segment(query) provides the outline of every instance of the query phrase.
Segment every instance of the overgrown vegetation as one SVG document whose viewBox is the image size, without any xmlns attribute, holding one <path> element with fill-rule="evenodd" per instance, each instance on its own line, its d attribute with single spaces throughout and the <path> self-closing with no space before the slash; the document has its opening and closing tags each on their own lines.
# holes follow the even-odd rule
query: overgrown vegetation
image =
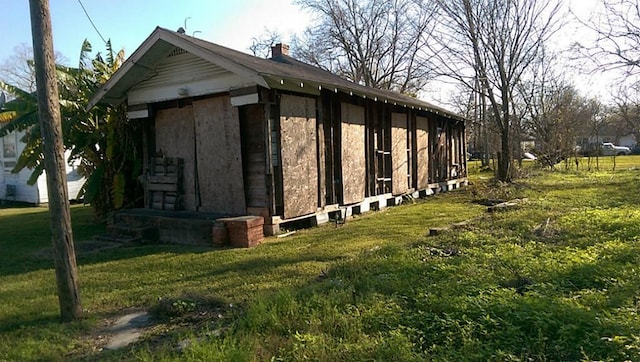
<svg viewBox="0 0 640 362">
<path fill-rule="evenodd" d="M 127 122 L 125 105 L 115 107 L 104 105 L 97 105 L 87 112 L 88 101 L 93 94 L 120 66 L 124 61 L 124 51 L 114 52 L 110 42 L 106 42 L 106 50 L 104 54 L 98 53 L 91 57 L 92 48 L 90 43 L 85 40 L 81 48 L 79 63 L 77 68 L 57 65 L 57 76 L 59 83 L 60 103 L 65 149 L 70 151 L 69 162 L 78 161 L 79 171 L 87 180 L 83 186 L 80 196 L 93 207 L 98 217 L 103 218 L 111 211 L 134 205 L 141 194 L 141 187 L 137 179 L 142 171 L 141 144 L 133 142 L 141 137 L 141 127 L 134 122 Z M 0 90 L 4 90 L 16 98 L 0 109 L 0 137 L 15 131 L 26 131 L 22 140 L 26 145 L 18 160 L 13 172 L 18 172 L 24 169 L 31 170 L 30 184 L 35 184 L 44 171 L 42 140 L 37 112 L 37 99 L 35 93 L 0 81 Z"/>
<path fill-rule="evenodd" d="M 64 325 L 58 325 L 51 260 L 38 259 L 39 250 L 47 247 L 45 215 L 25 209 L 0 209 L 0 234 L 13 236 L 0 240 L 0 355 L 9 360 L 59 359 L 218 360 L 577 360 L 640 360 L 640 281 L 637 277 L 640 258 L 640 157 L 617 157 L 615 172 L 609 158 L 602 158 L 599 172 L 557 170 L 553 173 L 530 169 L 528 177 L 512 184 L 489 185 L 491 174 L 472 172 L 473 186 L 357 218 L 339 227 L 332 225 L 301 231 L 289 238 L 270 239 L 255 249 L 217 249 L 164 245 L 149 245 L 101 250 L 79 254 L 82 295 L 89 319 Z M 122 351 L 100 351 L 107 322 L 131 310 L 152 310 L 158 324 L 147 331 L 142 341 Z M 489 214 L 479 199 L 527 199 L 514 208 Z M 81 240 L 91 227 L 85 208 L 75 207 L 76 239 Z M 453 226 L 436 236 L 427 236 L 429 228 Z M 14 227 L 29 222 L 28 228 Z"/>
</svg>

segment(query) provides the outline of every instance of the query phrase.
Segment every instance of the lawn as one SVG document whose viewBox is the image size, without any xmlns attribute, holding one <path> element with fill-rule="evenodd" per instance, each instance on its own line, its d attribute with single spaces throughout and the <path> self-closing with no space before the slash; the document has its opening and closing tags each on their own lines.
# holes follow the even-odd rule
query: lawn
<svg viewBox="0 0 640 362">
<path fill-rule="evenodd" d="M 583 160 L 578 171 L 559 165 L 554 173 L 527 166 L 525 177 L 510 185 L 491 184 L 489 175 L 472 166 L 470 187 L 355 218 L 340 226 L 329 225 L 301 231 L 287 238 L 270 238 L 254 249 L 211 248 L 163 245 L 144 245 L 97 250 L 82 247 L 83 241 L 104 229 L 93 222 L 89 208 L 75 205 L 72 210 L 85 319 L 59 325 L 46 210 L 38 208 L 0 208 L 0 360 L 395 360 L 615 360 L 640 360 L 640 277 L 640 156 L 616 157 L 600 159 L 597 168 Z M 133 310 L 151 310 L 157 323 L 138 343 L 120 351 L 102 351 L 105 326 L 116 317 Z M 479 200 L 525 198 L 516 208 L 489 214 Z M 465 221 L 433 237 L 427 236 L 429 228 L 449 226 Z"/>
</svg>

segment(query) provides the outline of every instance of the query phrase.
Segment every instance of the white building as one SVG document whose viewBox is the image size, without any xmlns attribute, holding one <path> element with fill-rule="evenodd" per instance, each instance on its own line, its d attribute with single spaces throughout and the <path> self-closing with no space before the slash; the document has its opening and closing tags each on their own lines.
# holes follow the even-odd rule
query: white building
<svg viewBox="0 0 640 362">
<path fill-rule="evenodd" d="M 20 155 L 26 146 L 21 140 L 25 132 L 14 132 L 0 138 L 0 200 L 22 202 L 37 205 L 48 203 L 48 196 L 46 179 L 46 175 L 43 173 L 34 185 L 28 185 L 27 182 L 33 170 L 25 169 L 17 173 L 10 172 L 15 166 Z M 67 165 L 67 182 L 70 200 L 74 200 L 78 198 L 79 191 L 84 183 L 84 178 L 79 175 L 75 166 Z"/>
</svg>

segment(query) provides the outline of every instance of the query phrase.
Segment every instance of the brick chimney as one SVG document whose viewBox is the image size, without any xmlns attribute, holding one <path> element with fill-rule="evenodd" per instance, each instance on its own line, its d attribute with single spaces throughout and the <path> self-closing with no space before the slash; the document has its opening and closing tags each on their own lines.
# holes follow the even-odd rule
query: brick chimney
<svg viewBox="0 0 640 362">
<path fill-rule="evenodd" d="M 289 45 L 281 43 L 276 44 L 276 45 L 271 47 L 272 57 L 273 58 L 283 55 L 289 55 Z"/>
</svg>

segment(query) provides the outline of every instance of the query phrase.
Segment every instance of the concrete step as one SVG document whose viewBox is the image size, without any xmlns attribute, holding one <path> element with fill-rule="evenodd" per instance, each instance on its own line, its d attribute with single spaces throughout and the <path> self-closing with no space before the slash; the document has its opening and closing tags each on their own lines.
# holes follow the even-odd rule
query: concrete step
<svg viewBox="0 0 640 362">
<path fill-rule="evenodd" d="M 137 237 L 142 239 L 146 241 L 158 241 L 158 231 L 156 227 L 150 226 L 137 226 L 126 223 L 115 223 L 107 226 L 107 233 L 118 236 L 127 237 Z"/>
<path fill-rule="evenodd" d="M 154 226 L 157 230 L 157 240 L 166 243 L 171 243 L 191 245 L 199 245 L 208 246 L 212 245 L 212 228 L 215 221 L 222 217 L 229 217 L 229 215 L 183 211 L 169 211 L 145 209 L 131 209 L 121 211 L 116 213 L 113 218 L 113 224 L 127 224 L 133 227 Z M 144 239 L 152 239 L 145 236 Z"/>
<path fill-rule="evenodd" d="M 114 242 L 124 244 L 139 243 L 144 242 L 142 238 L 138 236 L 128 236 L 107 233 L 94 236 L 95 240 L 107 242 Z"/>
<path fill-rule="evenodd" d="M 152 226 L 141 226 L 128 224 L 123 222 L 107 225 L 107 233 L 95 236 L 94 239 L 101 241 L 123 243 L 121 244 L 139 243 L 153 241 L 157 241 L 159 237 L 157 228 Z"/>
</svg>

